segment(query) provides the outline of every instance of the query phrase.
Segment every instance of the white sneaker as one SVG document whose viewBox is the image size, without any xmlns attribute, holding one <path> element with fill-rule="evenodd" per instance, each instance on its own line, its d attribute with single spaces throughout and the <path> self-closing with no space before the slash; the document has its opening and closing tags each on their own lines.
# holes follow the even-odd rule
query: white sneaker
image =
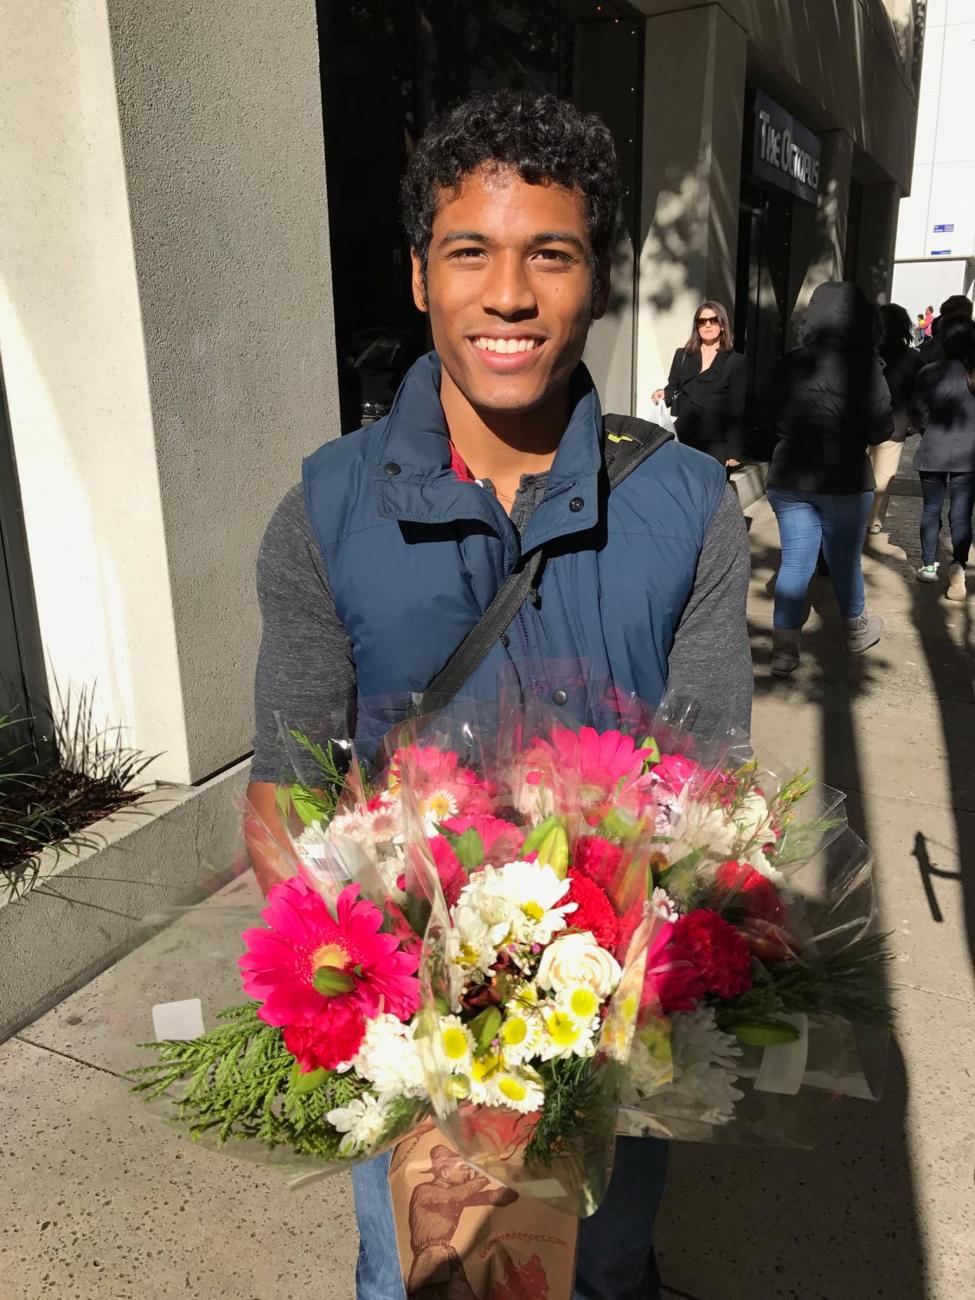
<svg viewBox="0 0 975 1300">
<path fill-rule="evenodd" d="M 958 563 L 952 563 L 949 573 L 949 583 L 946 595 L 948 600 L 959 601 L 964 601 L 967 595 L 965 566 Z"/>
<path fill-rule="evenodd" d="M 938 582 L 938 563 L 933 564 L 923 565 L 916 570 L 916 575 L 919 581 L 930 583 Z"/>
</svg>

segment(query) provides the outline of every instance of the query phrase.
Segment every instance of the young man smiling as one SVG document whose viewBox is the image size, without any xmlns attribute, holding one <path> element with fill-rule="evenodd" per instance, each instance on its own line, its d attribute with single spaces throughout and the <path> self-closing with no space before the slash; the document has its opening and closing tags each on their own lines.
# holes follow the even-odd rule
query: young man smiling
<svg viewBox="0 0 975 1300">
<path fill-rule="evenodd" d="M 358 735 L 371 742 L 432 682 L 511 573 L 542 547 L 544 556 L 534 600 L 525 604 L 467 682 L 463 692 L 485 700 L 495 696 L 499 671 L 513 672 L 536 689 L 550 663 L 574 663 L 655 705 L 668 685 L 688 688 L 700 703 L 702 726 L 749 729 L 752 674 L 744 611 L 750 561 L 743 519 L 719 464 L 660 435 L 644 449 L 652 451 L 610 494 L 603 466 L 604 433 L 599 401 L 581 359 L 590 326 L 608 307 L 610 251 L 619 199 L 615 150 L 605 124 L 552 97 L 500 93 L 472 98 L 432 127 L 418 144 L 402 189 L 405 222 L 413 251 L 413 288 L 418 309 L 428 314 L 435 349 L 408 372 L 388 417 L 354 435 L 327 443 L 304 463 L 303 485 L 288 493 L 268 527 L 259 559 L 258 584 L 264 627 L 256 684 L 257 731 L 250 795 L 267 822 L 275 825 L 274 783 L 280 769 L 275 714 L 309 728 L 339 716 L 354 717 Z M 576 1287 L 578 1300 L 652 1300 L 660 1294 L 651 1230 L 663 1185 L 666 1145 L 621 1138 L 610 1190 L 599 1211 L 582 1225 Z M 402 1294 L 384 1158 L 354 1170 L 360 1240 L 357 1300 L 394 1300 Z M 566 704 L 564 689 L 549 689 L 554 705 Z"/>
</svg>

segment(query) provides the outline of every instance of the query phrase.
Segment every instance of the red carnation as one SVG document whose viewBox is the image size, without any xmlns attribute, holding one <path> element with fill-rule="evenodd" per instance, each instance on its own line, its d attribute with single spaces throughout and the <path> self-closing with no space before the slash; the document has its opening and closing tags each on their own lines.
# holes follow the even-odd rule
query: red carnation
<svg viewBox="0 0 975 1300">
<path fill-rule="evenodd" d="M 318 1068 L 331 1069 L 353 1058 L 358 1051 L 365 1033 L 365 1020 L 357 1004 L 346 998 L 337 997 L 329 1000 L 324 1011 L 305 1024 L 286 1026 L 283 1030 L 283 1040 L 288 1051 L 298 1059 L 302 1072 L 308 1072 Z"/>
<path fill-rule="evenodd" d="M 721 864 L 716 873 L 716 882 L 720 890 L 729 897 L 721 901 L 726 904 L 729 900 L 737 902 L 752 916 L 774 924 L 779 924 L 785 919 L 786 910 L 774 885 L 764 876 L 746 863 L 731 860 Z"/>
<path fill-rule="evenodd" d="M 694 961 L 693 954 L 675 941 L 675 923 L 667 922 L 660 927 L 651 942 L 648 955 L 641 1006 L 657 1007 L 665 1015 L 678 1011 L 692 1011 L 704 997 L 706 992 L 705 982 Z"/>
<path fill-rule="evenodd" d="M 701 908 L 679 917 L 674 926 L 674 944 L 685 950 L 702 977 L 708 991 L 726 999 L 746 992 L 752 985 L 750 950 L 747 943 L 737 930 L 712 910 Z"/>
<path fill-rule="evenodd" d="M 619 921 L 607 895 L 594 881 L 571 870 L 568 875 L 570 890 L 560 903 L 572 902 L 577 904 L 576 910 L 568 914 L 567 919 L 572 928 L 591 932 L 599 946 L 613 952 L 619 940 Z"/>
<path fill-rule="evenodd" d="M 622 859 L 622 850 L 616 845 L 598 836 L 579 838 L 575 843 L 572 855 L 572 864 L 574 871 L 592 880 L 604 890 L 611 892 L 618 882 L 619 870 Z"/>
</svg>

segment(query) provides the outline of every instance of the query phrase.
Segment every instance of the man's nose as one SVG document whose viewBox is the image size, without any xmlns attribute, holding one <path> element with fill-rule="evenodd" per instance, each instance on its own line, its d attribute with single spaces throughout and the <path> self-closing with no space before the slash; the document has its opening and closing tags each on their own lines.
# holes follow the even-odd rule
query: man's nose
<svg viewBox="0 0 975 1300">
<path fill-rule="evenodd" d="M 507 317 L 523 315 L 534 312 L 538 306 L 527 268 L 521 255 L 513 250 L 499 254 L 492 260 L 482 293 L 482 305 L 485 311 Z"/>
</svg>

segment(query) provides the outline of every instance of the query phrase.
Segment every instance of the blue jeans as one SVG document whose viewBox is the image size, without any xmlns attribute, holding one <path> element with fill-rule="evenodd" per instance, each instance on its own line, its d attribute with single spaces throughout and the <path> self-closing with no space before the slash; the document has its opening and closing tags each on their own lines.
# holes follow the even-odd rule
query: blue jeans
<svg viewBox="0 0 975 1300">
<path fill-rule="evenodd" d="M 967 564 L 973 538 L 972 514 L 975 501 L 975 473 L 919 471 L 923 498 L 921 526 L 922 564 L 935 564 L 942 520 L 942 512 L 946 493 L 949 497 L 949 523 L 953 562 L 963 565 Z"/>
<path fill-rule="evenodd" d="M 840 495 L 810 493 L 770 488 L 766 494 L 778 521 L 782 552 L 781 565 L 776 579 L 773 624 L 776 629 L 798 629 L 803 624 L 807 589 L 822 548 L 829 567 L 832 584 L 842 616 L 847 619 L 857 618 L 864 612 L 865 600 L 861 555 L 874 495 L 872 491 Z"/>
<path fill-rule="evenodd" d="M 623 1137 L 617 1140 L 616 1161 L 608 1192 L 597 1213 L 582 1222 L 574 1300 L 660 1300 L 660 1280 L 652 1243 L 653 1221 L 663 1193 L 668 1150 L 667 1142 Z M 406 1300 L 400 1269 L 391 1199 L 387 1180 L 391 1155 L 387 1154 L 356 1166 L 352 1171 L 360 1245 L 356 1274 L 356 1300 Z"/>
</svg>

